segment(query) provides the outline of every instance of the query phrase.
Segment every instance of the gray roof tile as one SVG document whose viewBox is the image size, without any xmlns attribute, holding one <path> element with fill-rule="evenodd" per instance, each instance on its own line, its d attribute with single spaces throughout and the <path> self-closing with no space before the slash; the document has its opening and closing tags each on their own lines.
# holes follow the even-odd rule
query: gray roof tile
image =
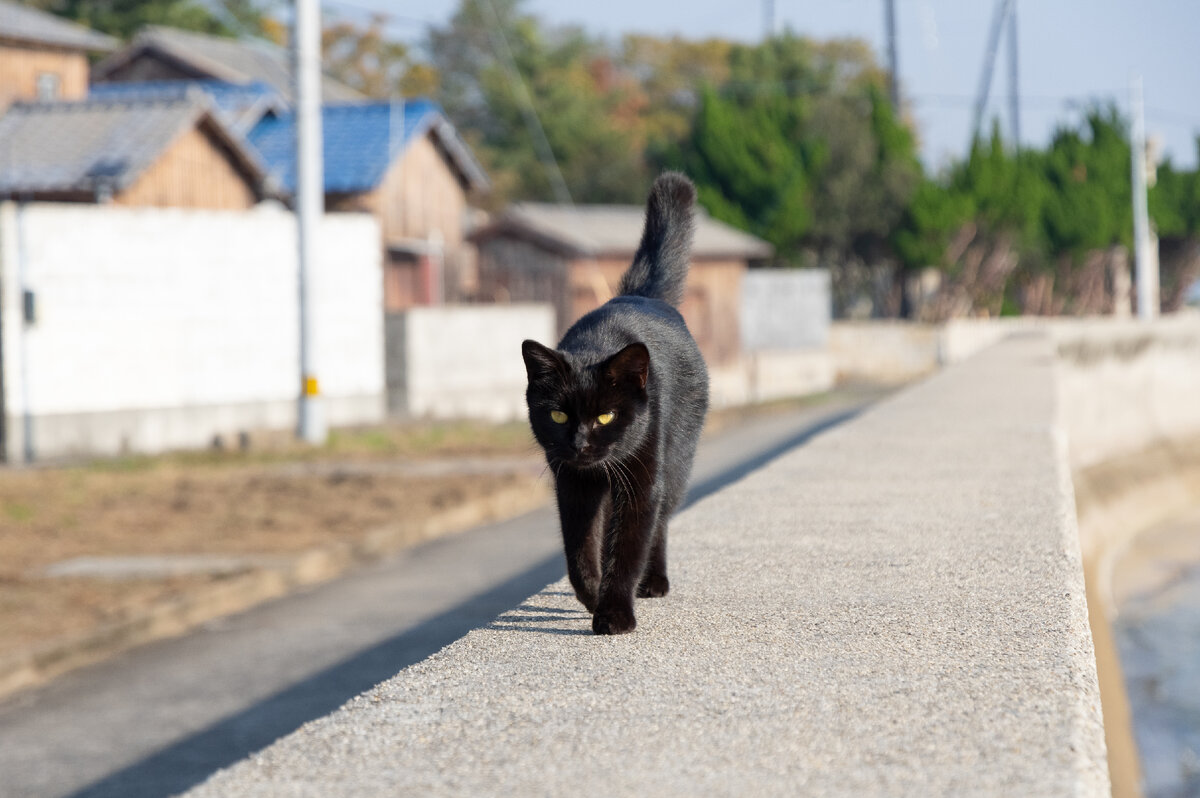
<svg viewBox="0 0 1200 798">
<path fill-rule="evenodd" d="M 215 120 L 204 97 L 194 96 L 156 101 L 94 101 L 14 104 L 0 120 L 0 195 L 53 192 L 97 192 L 107 187 L 115 192 L 127 187 L 154 162 L 179 135 L 205 118 L 256 180 L 264 173 L 254 157 Z"/>
<path fill-rule="evenodd" d="M 644 220 L 644 209 L 640 206 L 606 205 L 581 205 L 577 206 L 536 203 L 517 203 L 500 215 L 496 221 L 473 236 L 482 240 L 503 230 L 522 230 L 582 255 L 632 255 L 640 239 Z M 774 250 L 768 242 L 710 217 L 701 209 L 697 209 L 693 254 L 702 257 L 729 257 L 757 259 L 770 257 Z"/>
<path fill-rule="evenodd" d="M 292 98 L 292 81 L 289 55 L 285 49 L 263 41 L 244 41 L 157 26 L 147 26 L 138 33 L 128 47 L 96 65 L 93 71 L 93 81 L 103 82 L 107 74 L 128 62 L 145 50 L 156 50 L 188 65 L 211 78 L 238 84 L 260 82 L 269 85 L 290 102 Z M 325 101 L 347 101 L 363 99 L 360 93 L 333 78 L 323 75 L 322 92 Z"/>
<path fill-rule="evenodd" d="M 81 50 L 107 52 L 115 49 L 119 44 L 118 40 L 52 14 L 5 0 L 0 0 L 0 38 Z"/>
</svg>

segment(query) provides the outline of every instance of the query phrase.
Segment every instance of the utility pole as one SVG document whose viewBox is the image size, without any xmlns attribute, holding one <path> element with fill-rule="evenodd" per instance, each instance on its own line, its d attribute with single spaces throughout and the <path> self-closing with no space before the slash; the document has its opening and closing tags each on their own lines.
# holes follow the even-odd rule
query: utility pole
<svg viewBox="0 0 1200 798">
<path fill-rule="evenodd" d="M 1130 79 L 1130 97 L 1132 122 L 1131 137 L 1131 165 L 1137 309 L 1138 319 L 1148 321 L 1157 317 L 1159 306 L 1159 278 L 1156 254 L 1153 250 L 1149 225 L 1147 202 L 1147 178 L 1146 146 L 1142 79 L 1140 75 Z"/>
<path fill-rule="evenodd" d="M 764 16 L 764 40 L 768 40 L 774 37 L 777 33 L 776 20 L 776 10 L 774 0 L 764 0 L 763 12 Z"/>
<path fill-rule="evenodd" d="M 998 46 L 1003 25 L 1012 4 L 1012 0 L 996 0 L 995 10 L 989 35 L 973 118 L 971 138 L 968 144 L 972 146 L 979 137 L 982 120 L 987 105 Z"/>
<path fill-rule="evenodd" d="M 324 208 L 324 188 L 320 80 L 320 11 L 318 0 L 294 0 L 293 47 L 296 145 L 296 172 L 295 205 L 298 236 L 300 385 L 298 411 L 298 436 L 311 444 L 323 444 L 328 435 L 317 373 L 314 340 L 313 308 L 314 264 L 317 250 L 316 241 Z"/>
<path fill-rule="evenodd" d="M 887 40 L 887 48 L 889 68 L 889 92 L 894 111 L 899 117 L 900 111 L 900 98 L 898 82 L 898 60 L 895 13 L 895 0 L 885 0 L 885 24 Z"/>
<path fill-rule="evenodd" d="M 1008 18 L 1009 27 L 1008 32 L 1009 88 L 1010 118 L 1012 130 L 1013 145 L 1015 149 L 1020 150 L 1020 98 L 1019 75 L 1018 46 L 1017 0 L 1012 0 L 1009 11 Z"/>
</svg>

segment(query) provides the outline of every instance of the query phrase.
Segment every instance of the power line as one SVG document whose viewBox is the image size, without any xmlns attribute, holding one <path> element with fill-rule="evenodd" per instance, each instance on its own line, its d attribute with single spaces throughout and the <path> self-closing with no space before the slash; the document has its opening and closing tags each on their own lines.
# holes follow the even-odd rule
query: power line
<svg viewBox="0 0 1200 798">
<path fill-rule="evenodd" d="M 491 0 L 484 0 L 483 5 L 492 17 L 493 26 L 489 28 L 488 33 L 493 43 L 493 47 L 501 58 L 510 81 L 518 95 L 524 119 L 555 195 L 559 202 L 569 205 L 573 204 L 570 193 L 539 118 L 533 105 L 532 98 L 519 70 L 502 27 L 500 18 Z"/>
<path fill-rule="evenodd" d="M 417 26 L 432 27 L 438 24 L 436 21 L 428 19 L 399 14 L 389 11 L 385 11 L 375 6 L 353 0 L 324 0 L 323 5 L 334 7 L 340 6 L 357 12 L 379 17 L 402 24 Z"/>
<path fill-rule="evenodd" d="M 983 116 L 986 109 L 999 40 L 1003 26 L 1011 7 L 1013 0 L 996 0 L 995 9 L 986 47 L 971 130 L 971 137 L 968 146 L 978 139 Z"/>
<path fill-rule="evenodd" d="M 888 67 L 889 71 L 888 76 L 889 92 L 894 112 L 900 113 L 900 98 L 898 76 L 899 71 L 897 45 L 897 34 L 895 8 L 895 0 L 885 0 L 885 24 L 887 40 Z"/>
<path fill-rule="evenodd" d="M 1009 89 L 1010 114 L 1012 127 L 1012 138 L 1015 146 L 1019 149 L 1021 140 L 1020 123 L 1020 96 L 1018 50 L 1017 1 L 1012 0 L 1008 17 L 1009 27 L 1008 33 Z"/>
</svg>

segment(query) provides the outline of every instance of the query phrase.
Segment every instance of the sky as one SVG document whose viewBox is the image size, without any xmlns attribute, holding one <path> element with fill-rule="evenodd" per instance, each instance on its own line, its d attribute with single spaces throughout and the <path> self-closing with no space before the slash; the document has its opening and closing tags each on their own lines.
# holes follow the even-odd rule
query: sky
<svg viewBox="0 0 1200 798">
<path fill-rule="evenodd" d="M 1128 111 L 1130 77 L 1143 76 L 1147 131 L 1175 164 L 1191 168 L 1197 164 L 1196 139 L 1200 126 L 1200 1 L 1186 0 L 1017 0 L 1021 143 L 1043 147 L 1059 124 L 1076 122 L 1089 100 L 1115 100 L 1123 111 Z M 925 163 L 934 169 L 965 153 L 995 0 L 895 0 L 901 96 L 916 122 Z M 592 33 L 614 39 L 630 32 L 691 38 L 719 37 L 751 42 L 762 38 L 766 27 L 765 1 L 745 0 L 603 0 L 526 0 L 526 9 L 551 25 L 578 25 Z M 873 45 L 882 64 L 886 58 L 884 0 L 774 0 L 776 27 L 818 38 L 855 36 Z M 356 16 L 373 9 L 394 19 L 389 28 L 398 38 L 417 43 L 427 24 L 444 25 L 458 7 L 458 0 L 323 0 L 327 12 Z M 1008 40 L 1001 38 L 984 125 L 997 115 L 1007 136 L 1009 128 Z"/>
</svg>

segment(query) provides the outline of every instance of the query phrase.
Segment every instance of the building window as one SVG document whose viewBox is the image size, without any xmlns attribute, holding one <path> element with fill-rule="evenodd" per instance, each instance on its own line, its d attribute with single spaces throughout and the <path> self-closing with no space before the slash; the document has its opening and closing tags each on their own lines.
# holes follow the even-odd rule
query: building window
<svg viewBox="0 0 1200 798">
<path fill-rule="evenodd" d="M 48 101 L 56 99 L 60 96 L 60 77 L 57 73 L 43 72 L 38 72 L 36 79 L 36 95 L 38 100 L 43 101 Z"/>
</svg>

